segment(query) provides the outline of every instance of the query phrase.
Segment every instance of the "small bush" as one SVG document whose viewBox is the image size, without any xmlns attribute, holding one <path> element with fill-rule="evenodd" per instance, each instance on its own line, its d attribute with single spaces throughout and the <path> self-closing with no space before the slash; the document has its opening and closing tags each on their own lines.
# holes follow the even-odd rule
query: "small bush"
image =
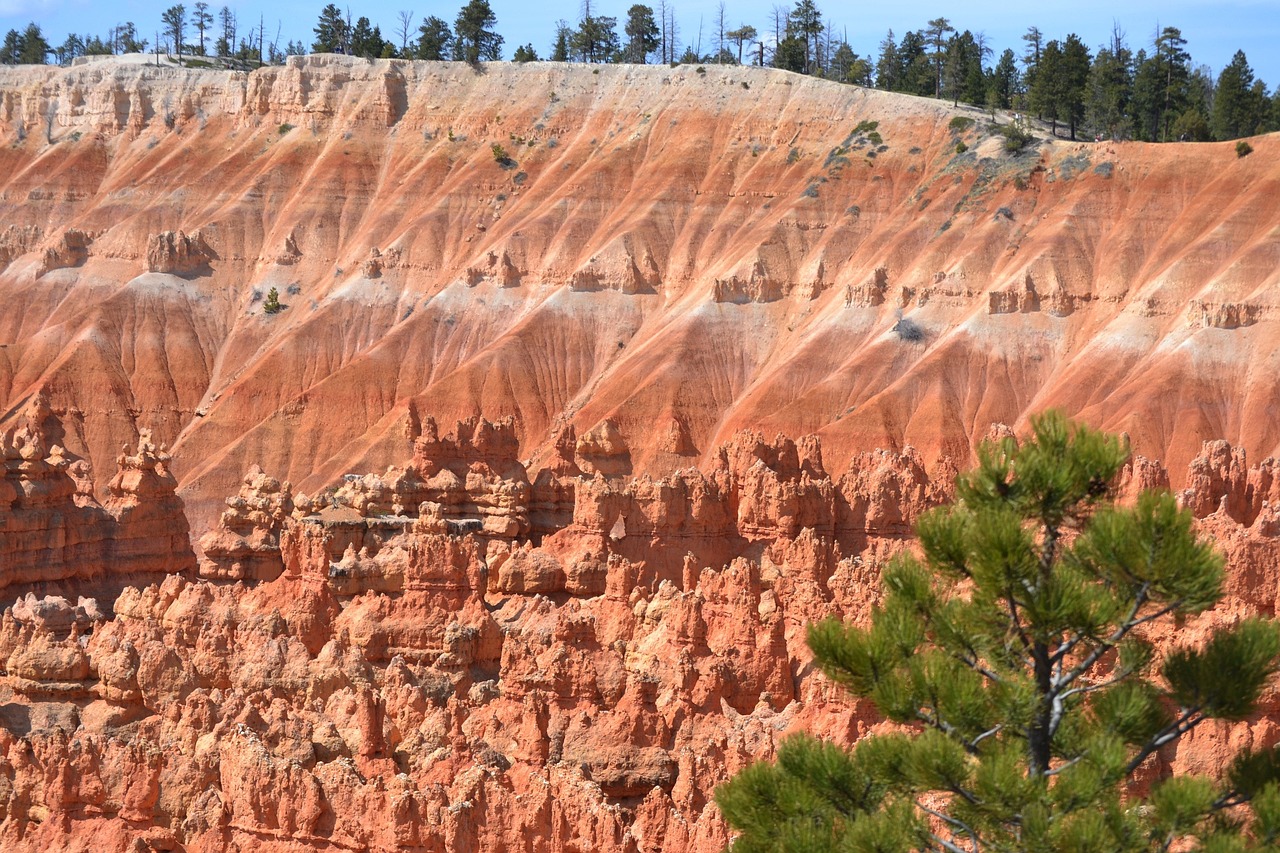
<svg viewBox="0 0 1280 853">
<path fill-rule="evenodd" d="M 295 282 L 288 285 L 287 290 L 288 295 L 296 295 L 300 294 L 301 290 L 301 285 Z"/>
<path fill-rule="evenodd" d="M 491 147 L 494 161 L 504 169 L 511 169 L 517 166 L 516 161 L 511 158 L 503 146 L 498 143 L 494 143 Z"/>
<path fill-rule="evenodd" d="M 278 289 L 273 286 L 268 291 L 263 307 L 264 314 L 272 315 L 280 312 L 284 307 L 279 300 L 279 296 Z"/>
<path fill-rule="evenodd" d="M 878 146 L 882 144 L 883 140 L 880 134 L 876 131 L 873 130 L 867 134 L 867 139 L 874 145 Z"/>
<path fill-rule="evenodd" d="M 854 134 L 862 134 L 874 131 L 878 128 L 878 121 L 864 120 L 857 125 L 854 130 Z"/>
<path fill-rule="evenodd" d="M 967 144 L 962 140 L 956 142 L 955 149 L 956 154 L 962 154 L 966 152 L 968 148 Z"/>
<path fill-rule="evenodd" d="M 925 339 L 925 332 L 919 325 L 909 318 L 901 317 L 892 329 L 898 336 L 900 340 L 911 342 L 919 342 Z"/>
<path fill-rule="evenodd" d="M 1235 150 L 1238 158 L 1242 158 L 1253 152 L 1253 148 L 1247 141 L 1241 140 L 1236 143 Z"/>
<path fill-rule="evenodd" d="M 1005 137 L 1004 147 L 1006 151 L 1013 152 L 1017 152 L 1021 150 L 1032 141 L 1033 137 L 1029 132 L 1016 125 L 1002 125 L 1000 131 Z"/>
<path fill-rule="evenodd" d="M 701 75 L 705 75 L 706 71 L 704 67 L 699 66 L 694 70 Z"/>
<path fill-rule="evenodd" d="M 949 123 L 949 129 L 954 132 L 962 132 L 972 127 L 975 123 L 974 119 L 963 116 L 954 116 Z"/>
<path fill-rule="evenodd" d="M 748 82 L 747 81 L 743 81 L 742 80 L 741 85 L 744 90 L 748 90 L 750 87 Z"/>
<path fill-rule="evenodd" d="M 282 136 L 290 132 L 295 126 L 287 122 L 286 122 L 280 124 L 278 128 L 278 134 Z"/>
</svg>

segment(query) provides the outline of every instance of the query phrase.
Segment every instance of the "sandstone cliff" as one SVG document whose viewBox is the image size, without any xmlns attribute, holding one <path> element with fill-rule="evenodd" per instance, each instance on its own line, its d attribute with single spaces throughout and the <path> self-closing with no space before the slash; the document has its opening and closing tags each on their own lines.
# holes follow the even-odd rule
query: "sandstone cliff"
<svg viewBox="0 0 1280 853">
<path fill-rule="evenodd" d="M 241 473 L 256 463 L 309 494 L 351 471 L 380 471 L 400 461 L 399 434 L 411 408 L 453 419 L 511 417 L 524 454 L 544 466 L 564 456 L 557 444 L 570 428 L 580 445 L 569 458 L 590 472 L 661 476 L 700 461 L 741 428 L 819 436 L 836 471 L 859 452 L 908 446 L 964 460 L 991 421 L 1018 425 L 1028 412 L 1054 404 L 1101 427 L 1128 431 L 1139 453 L 1166 461 L 1177 485 L 1204 440 L 1225 439 L 1261 458 L 1279 444 L 1268 363 L 1275 357 L 1278 251 L 1272 226 L 1280 159 L 1269 136 L 1241 160 L 1230 145 L 1075 144 L 1043 139 L 1018 156 L 1005 153 L 983 117 L 928 100 L 857 89 L 765 69 L 369 62 L 330 56 L 302 58 L 251 73 L 170 69 L 116 59 L 60 68 L 0 68 L 0 287 L 10 308 L 0 319 L 0 412 L 43 392 L 64 432 L 63 446 L 102 472 L 143 425 L 175 450 L 175 472 L 198 534 L 211 528 Z M 286 308 L 271 316 L 260 309 L 272 286 Z"/>
</svg>

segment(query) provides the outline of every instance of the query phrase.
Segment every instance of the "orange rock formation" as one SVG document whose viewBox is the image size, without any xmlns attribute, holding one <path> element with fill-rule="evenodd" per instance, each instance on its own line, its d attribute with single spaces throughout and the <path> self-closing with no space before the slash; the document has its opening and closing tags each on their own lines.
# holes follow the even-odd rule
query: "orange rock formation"
<svg viewBox="0 0 1280 853">
<path fill-rule="evenodd" d="M 1079 144 L 1044 140 L 1021 155 L 1006 154 L 979 112 L 969 127 L 946 105 L 758 69 L 431 64 L 313 56 L 251 73 L 162 68 L 116 59 L 59 68 L 0 68 L 0 285 L 9 306 L 0 322 L 0 413 L 42 392 L 66 434 L 61 444 L 101 472 L 144 426 L 175 451 L 175 473 L 198 535 L 210 530 L 241 473 L 257 463 L 309 494 L 350 473 L 400 463 L 399 426 L 411 407 L 450 420 L 511 417 L 524 456 L 543 466 L 558 457 L 557 439 L 572 426 L 583 471 L 661 476 L 709 456 L 740 428 L 822 436 L 830 462 L 882 446 L 965 459 L 990 422 L 1021 424 L 1027 412 L 1055 405 L 1107 429 L 1128 431 L 1139 453 L 1165 460 L 1178 478 L 1205 440 L 1225 439 L 1261 458 L 1279 445 L 1270 375 L 1280 252 L 1272 230 L 1279 141 L 1262 137 L 1244 159 L 1229 145 Z M 286 308 L 271 316 L 260 309 L 271 286 Z"/>
<path fill-rule="evenodd" d="M 726 830 L 708 796 L 717 784 L 750 761 L 770 755 L 782 734 L 800 727 L 849 741 L 877 727 L 878 718 L 813 672 L 803 643 L 805 624 L 829 613 L 864 619 L 884 561 L 910 544 L 909 529 L 919 512 L 946 499 L 955 468 L 946 460 L 927 467 L 915 450 L 860 454 L 839 479 L 826 472 L 818 438 L 769 440 L 744 432 L 716 451 L 712 467 L 623 482 L 580 474 L 541 476 L 543 493 L 567 496 L 568 505 L 543 508 L 564 526 L 533 531 L 526 519 L 532 490 L 506 424 L 471 419 L 443 438 L 429 419 L 411 423 L 412 461 L 381 476 L 353 476 L 311 499 L 255 468 L 203 544 L 202 581 L 178 573 L 145 588 L 126 587 L 109 614 L 94 599 L 20 597 L 0 621 L 0 840 L 8 850 L 64 849 L 92 840 L 124 850 L 242 851 L 269 841 L 270 849 L 712 851 L 727 843 Z M 1275 609 L 1280 532 L 1270 491 L 1272 460 L 1250 467 L 1239 450 L 1215 441 L 1193 461 L 1182 498 L 1228 553 L 1232 581 L 1225 603 L 1193 624 Z M 1193 739 L 1155 758 L 1151 772 L 1212 769 L 1228 732 Z M 1121 493 L 1169 481 L 1163 466 L 1136 456 L 1121 479 Z M 1230 732 L 1230 741 L 1273 742 L 1280 737 L 1271 712 Z"/>
<path fill-rule="evenodd" d="M 728 838 L 710 797 L 715 786 L 799 727 L 850 742 L 880 720 L 812 670 L 803 626 L 832 612 L 859 621 L 875 601 L 881 565 L 906 547 L 918 513 L 946 499 L 974 444 L 1050 404 L 1130 436 L 1137 452 L 1119 490 L 1172 486 L 1229 555 L 1229 597 L 1187 628 L 1276 608 L 1280 492 L 1273 452 L 1276 244 L 1272 227 L 1279 141 L 1263 137 L 1244 160 L 1230 146 L 1042 143 L 1018 156 L 943 105 L 756 69 L 461 65 L 308 57 L 250 74 L 158 68 L 120 59 L 55 68 L 0 68 L 0 428 L 0 589 L 15 603 L 0 616 L 0 843 L 5 850 L 719 850 Z M 1275 743 L 1278 707 L 1231 730 L 1207 731 L 1153 760 L 1152 771 L 1217 767 L 1223 743 Z M 261 298 L 275 286 L 285 310 L 268 316 Z"/>
</svg>

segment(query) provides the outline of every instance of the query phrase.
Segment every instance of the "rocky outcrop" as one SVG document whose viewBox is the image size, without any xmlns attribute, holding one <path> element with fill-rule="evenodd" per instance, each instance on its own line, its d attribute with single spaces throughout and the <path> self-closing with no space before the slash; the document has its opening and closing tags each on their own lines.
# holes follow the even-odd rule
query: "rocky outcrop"
<svg viewBox="0 0 1280 853">
<path fill-rule="evenodd" d="M 268 476 L 256 466 L 245 475 L 240 492 L 227 500 L 218 528 L 202 537 L 199 544 L 202 555 L 199 572 L 202 577 L 235 580 L 271 580 L 278 576 L 283 567 L 280 555 L 280 534 L 286 520 L 294 511 L 291 485 Z"/>
<path fill-rule="evenodd" d="M 146 256 L 147 271 L 187 276 L 208 273 L 210 264 L 217 256 L 200 232 L 196 231 L 189 235 L 178 229 L 178 231 L 166 231 L 152 236 L 147 245 Z"/>
<path fill-rule="evenodd" d="M 37 279 L 54 270 L 77 267 L 86 263 L 89 256 L 89 249 L 94 236 L 78 229 L 69 229 L 63 233 L 57 242 L 45 249 L 36 274 Z"/>
<path fill-rule="evenodd" d="M 139 438 L 136 454 L 125 448 L 118 460 L 118 471 L 109 484 L 109 496 L 101 505 L 94 497 L 89 467 L 57 445 L 49 446 L 41 425 L 48 417 L 47 403 L 38 399 L 24 412 L 24 425 L 0 433 L 0 455 L 3 461 L 3 477 L 0 481 L 0 589 L 72 587 L 79 582 L 97 582 L 116 577 L 134 580 L 193 569 L 194 564 L 183 506 L 176 494 L 176 481 L 168 470 L 169 456 L 154 446 L 146 429 Z"/>
</svg>

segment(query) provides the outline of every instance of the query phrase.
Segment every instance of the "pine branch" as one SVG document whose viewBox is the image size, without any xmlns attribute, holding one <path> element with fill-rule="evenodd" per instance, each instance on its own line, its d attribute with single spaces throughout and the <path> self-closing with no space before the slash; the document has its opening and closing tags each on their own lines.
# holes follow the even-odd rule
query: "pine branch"
<svg viewBox="0 0 1280 853">
<path fill-rule="evenodd" d="M 1179 717 L 1161 730 L 1144 746 L 1126 766 L 1124 772 L 1126 776 L 1131 775 L 1146 758 L 1166 744 L 1175 740 L 1193 729 L 1206 719 L 1200 708 L 1196 707 L 1184 709 Z"/>
<path fill-rule="evenodd" d="M 1086 658 L 1086 662 L 1074 668 L 1072 672 L 1085 671 L 1111 648 L 1118 644 L 1133 626 L 1134 621 L 1145 603 L 1149 589 L 1150 581 L 1143 583 L 1136 594 L 1134 602 L 1125 619 L 1107 639 Z M 1059 646 L 1054 655 L 1055 663 L 1064 660 L 1071 652 L 1085 637 L 1084 633 L 1079 633 L 1069 641 Z"/>
<path fill-rule="evenodd" d="M 994 727 L 980 734 L 971 741 L 970 740 L 971 751 L 975 751 L 978 744 L 983 740 L 1000 732 L 1003 728 L 1003 724 L 999 724 Z"/>
<path fill-rule="evenodd" d="M 1060 694 L 1058 698 L 1063 702 L 1075 695 L 1091 693 L 1114 685 L 1128 678 L 1135 673 L 1130 670 L 1122 669 L 1119 673 L 1110 678 L 1103 681 L 1077 687 L 1068 690 Z"/>
<path fill-rule="evenodd" d="M 913 800 L 914 804 L 922 811 L 966 833 L 973 842 L 973 853 L 980 853 L 981 849 L 978 835 L 970 826 L 956 818 L 925 806 L 917 800 Z M 935 833 L 931 833 L 931 837 L 946 848 L 954 853 L 969 853 L 951 842 L 946 841 Z"/>
<path fill-rule="evenodd" d="M 982 675 L 990 680 L 999 684 L 1005 684 L 1005 679 L 989 668 L 983 665 L 978 658 L 974 649 L 969 648 L 965 651 L 969 654 L 955 653 L 954 657 L 974 671 Z"/>
<path fill-rule="evenodd" d="M 1043 775 L 1047 777 L 1056 775 L 1068 769 L 1083 760 L 1087 756 L 1087 751 L 1057 767 L 1046 771 Z"/>
<path fill-rule="evenodd" d="M 1181 608 L 1184 600 L 1180 599 L 1142 617 L 1137 617 L 1137 613 L 1145 603 L 1150 582 L 1145 582 L 1138 593 L 1127 617 L 1112 634 L 1098 644 L 1082 661 L 1061 677 L 1055 680 L 1054 691 L 1068 686 L 1082 676 L 1108 652 L 1117 646 L 1134 629 L 1171 613 Z M 1074 640 L 1058 648 L 1053 657 L 1061 659 L 1071 649 L 1066 647 L 1074 643 Z"/>
</svg>

